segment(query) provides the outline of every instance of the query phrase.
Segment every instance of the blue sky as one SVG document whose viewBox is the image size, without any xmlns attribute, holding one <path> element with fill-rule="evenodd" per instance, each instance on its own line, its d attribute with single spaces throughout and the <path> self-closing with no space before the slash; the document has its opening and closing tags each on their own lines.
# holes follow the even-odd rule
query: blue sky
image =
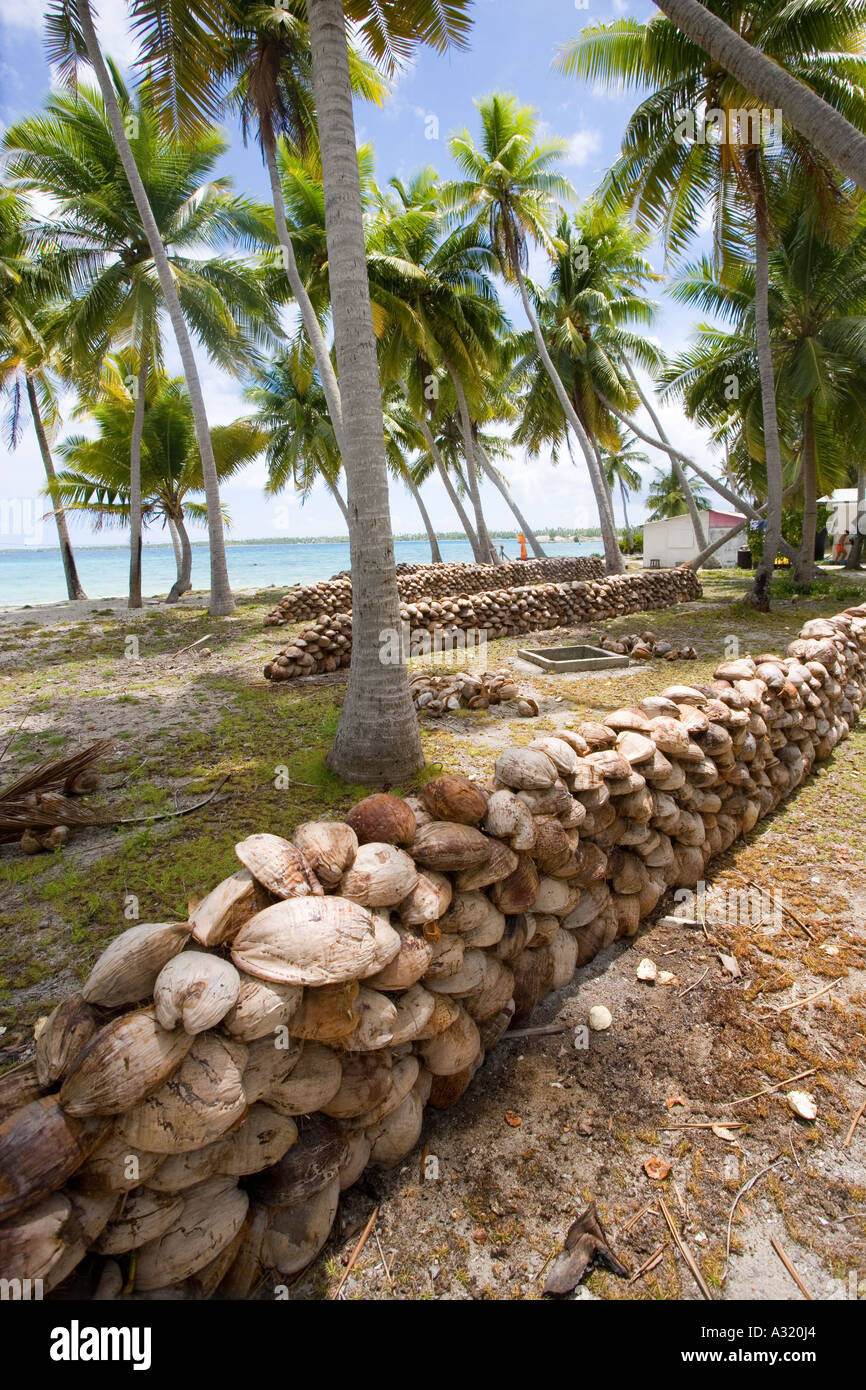
<svg viewBox="0 0 866 1390">
<path fill-rule="evenodd" d="M 514 91 L 522 102 L 536 106 L 545 132 L 569 142 L 564 170 L 581 198 L 591 192 L 615 156 L 635 98 L 564 78 L 550 69 L 557 47 L 589 24 L 608 22 L 628 14 L 643 20 L 656 10 L 649 0 L 592 0 L 581 8 L 569 0 L 476 0 L 470 49 L 441 56 L 421 50 L 382 109 L 363 104 L 355 110 L 359 139 L 374 144 L 377 178 L 381 183 L 432 163 L 444 177 L 453 172 L 447 145 L 449 135 L 465 126 L 478 131 L 474 100 L 496 90 Z M 334 502 L 318 488 L 303 506 L 288 494 L 276 500 L 264 498 L 265 466 L 259 460 L 223 490 L 235 538 L 289 535 L 338 534 L 345 530 Z M 51 75 L 42 50 L 42 0 L 0 0 L 0 122 L 7 124 L 37 108 L 50 88 Z M 542 531 L 549 525 L 595 525 L 595 506 L 584 468 L 565 462 L 555 467 L 545 458 L 528 462 L 517 449 L 503 469 L 530 522 Z M 42 484 L 42 468 L 32 430 L 28 429 L 14 457 L 0 447 L 0 498 L 33 502 Z M 211 422 L 223 423 L 246 411 L 238 384 L 212 367 L 202 351 L 198 355 Z M 268 192 L 257 147 L 244 148 L 236 129 L 230 129 L 231 144 L 219 173 L 231 175 L 237 188 L 264 199 Z M 101 0 L 96 11 L 102 48 L 127 68 L 134 55 L 121 0 Z M 694 324 L 692 316 L 672 303 L 659 286 L 660 313 L 653 331 L 671 353 L 686 342 Z M 673 408 L 662 408 L 662 417 L 672 441 L 705 464 L 713 457 L 704 435 Z M 420 531 L 421 523 L 411 497 L 394 484 L 391 497 L 394 531 Z M 429 509 L 439 529 L 454 530 L 459 524 L 440 485 L 432 482 L 424 489 Z M 489 483 L 484 490 L 485 511 L 492 525 L 512 526 L 512 517 Z M 73 520 L 73 537 L 80 543 L 100 543 L 86 521 Z M 523 324 L 519 303 L 509 296 L 505 301 L 516 324 Z M 530 270 L 543 280 L 544 264 L 535 257 Z M 645 513 L 642 501 L 636 498 L 631 509 L 638 520 Z M 22 539 L 0 533 L 0 549 Z M 164 533 L 156 530 L 147 539 L 163 543 Z M 653 456 L 653 464 L 667 464 L 666 456 Z"/>
</svg>

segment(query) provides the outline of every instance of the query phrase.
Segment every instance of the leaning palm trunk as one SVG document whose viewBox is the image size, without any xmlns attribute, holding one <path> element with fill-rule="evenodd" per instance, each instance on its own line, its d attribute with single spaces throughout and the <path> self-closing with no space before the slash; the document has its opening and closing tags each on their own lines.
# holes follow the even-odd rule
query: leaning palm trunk
<svg viewBox="0 0 866 1390">
<path fill-rule="evenodd" d="M 619 478 L 619 485 L 623 509 L 624 527 L 626 533 L 626 537 L 629 555 L 633 554 L 633 538 L 628 515 L 627 506 L 627 496 L 624 482 L 621 476 Z"/>
<path fill-rule="evenodd" d="M 58 503 L 53 509 L 68 595 L 69 600 L 83 599 L 87 597 L 79 579 L 69 536 L 65 513 L 62 507 Z M 35 385 L 29 373 L 25 373 L 27 395 L 39 447 L 48 484 L 48 490 L 51 495 L 56 476 L 47 436 L 39 407 Z"/>
<path fill-rule="evenodd" d="M 337 441 L 342 451 L 342 409 L 338 384 L 324 336 L 297 266 L 293 245 L 286 218 L 285 205 L 276 157 L 275 142 L 267 120 L 259 114 L 259 124 L 271 188 L 277 233 L 288 281 L 301 314 L 303 325 L 311 347 Z"/>
<path fill-rule="evenodd" d="M 766 227 L 766 205 L 763 194 L 759 192 L 755 231 L 755 326 L 762 395 L 767 483 L 767 517 L 763 551 L 748 598 L 750 605 L 760 611 L 769 611 L 772 579 L 776 556 L 780 548 L 782 517 L 782 462 L 778 425 L 769 313 L 769 251 Z"/>
<path fill-rule="evenodd" d="M 772 108 L 783 110 L 787 122 L 804 136 L 834 164 L 862 188 L 866 190 L 866 137 L 817 94 L 734 32 L 700 0 L 655 0 L 657 7 L 665 13 L 678 29 L 708 54 L 749 92 Z"/>
<path fill-rule="evenodd" d="M 425 419 L 422 416 L 417 420 L 429 452 L 442 482 L 460 520 L 470 545 L 476 563 L 481 563 L 482 559 L 477 537 L 455 487 L 430 429 Z"/>
<path fill-rule="evenodd" d="M 349 525 L 349 510 L 336 482 L 325 476 L 324 480 L 329 491 L 334 499 L 337 503 L 348 529 Z"/>
<path fill-rule="evenodd" d="M 308 0 L 307 11 L 323 178 L 331 300 L 344 432 L 343 461 L 347 477 L 352 588 L 353 642 L 348 684 L 328 765 L 347 781 L 398 784 L 424 763 L 417 718 L 408 685 L 388 497 L 388 479 L 378 362 L 369 295 L 364 229 L 344 13 L 341 0 Z"/>
<path fill-rule="evenodd" d="M 191 571 L 192 559 L 191 546 L 181 511 L 176 517 L 168 519 L 168 524 L 173 540 L 177 537 L 177 541 L 175 553 L 177 558 L 179 548 L 179 557 L 176 561 L 177 565 L 177 577 L 165 601 L 170 603 L 177 602 L 184 593 L 191 589 Z"/>
<path fill-rule="evenodd" d="M 224 617 L 232 612 L 234 607 L 228 576 L 218 480 L 202 390 L 191 341 L 180 303 L 171 267 L 130 146 L 110 76 L 99 46 L 89 0 L 75 0 L 90 64 L 94 70 L 107 111 L 115 145 L 143 225 L 178 348 L 187 384 L 202 467 L 206 501 L 210 551 L 210 614 Z"/>
<path fill-rule="evenodd" d="M 403 480 L 416 503 L 424 525 L 431 551 L 431 559 L 434 564 L 443 563 L 438 543 L 438 538 L 420 491 L 408 470 Z"/>
<path fill-rule="evenodd" d="M 623 573 L 625 566 L 617 539 L 612 504 L 603 469 L 600 465 L 589 438 L 581 422 L 550 356 L 537 318 L 531 304 L 524 276 L 519 264 L 515 263 L 515 271 L 524 311 L 531 327 L 539 355 L 568 422 L 577 438 L 583 452 L 596 500 L 605 555 L 607 573 Z"/>
<path fill-rule="evenodd" d="M 813 399 L 809 398 L 804 409 L 803 462 L 803 516 L 801 546 L 795 561 L 795 580 L 809 587 L 816 575 L 815 554 L 817 523 L 817 473 Z"/>
<path fill-rule="evenodd" d="M 141 453 L 146 401 L 146 390 L 148 371 L 148 349 L 146 340 L 143 336 L 140 348 L 139 370 L 135 386 L 135 396 L 130 451 L 130 568 L 128 608 L 135 609 L 142 607 L 142 502 L 141 479 Z"/>
<path fill-rule="evenodd" d="M 861 569 L 861 560 L 863 545 L 864 526 L 866 526 L 866 486 L 866 467 L 861 465 L 858 470 L 857 501 L 857 517 L 855 539 L 844 568 L 848 570 L 856 571 Z"/>
<path fill-rule="evenodd" d="M 501 562 L 490 537 L 484 516 L 478 480 L 478 471 L 469 411 L 464 389 L 458 374 L 448 361 L 444 359 L 455 390 L 461 426 L 466 462 L 467 484 L 476 520 L 476 531 L 482 563 L 497 564 Z"/>
<path fill-rule="evenodd" d="M 547 558 L 534 532 L 527 522 L 504 480 L 491 462 L 485 450 L 476 440 L 475 447 L 483 472 L 497 488 L 514 516 L 522 533 L 526 536 L 534 555 L 539 558 Z"/>
<path fill-rule="evenodd" d="M 675 451 L 671 451 L 669 442 L 660 420 L 651 403 L 641 388 L 631 362 L 626 359 L 625 366 L 639 398 L 651 420 L 661 441 L 667 446 L 672 468 L 683 495 L 690 517 L 697 547 L 699 553 L 708 547 L 708 538 L 704 531 L 697 505 L 683 468 Z"/>
</svg>

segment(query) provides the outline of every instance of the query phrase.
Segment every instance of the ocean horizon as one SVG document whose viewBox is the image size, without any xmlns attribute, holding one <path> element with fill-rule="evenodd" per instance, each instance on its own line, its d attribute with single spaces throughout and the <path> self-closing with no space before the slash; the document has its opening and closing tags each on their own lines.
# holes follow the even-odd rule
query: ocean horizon
<svg viewBox="0 0 866 1390">
<path fill-rule="evenodd" d="M 349 568 L 349 541 L 286 540 L 278 541 L 235 541 L 227 545 L 227 563 L 232 590 L 279 588 L 320 581 Z M 63 602 L 68 596 L 58 547 L 0 549 L 0 608 Z M 124 546 L 73 546 L 80 580 L 89 599 L 122 599 L 128 591 L 129 548 Z M 151 598 L 167 595 L 176 575 L 173 547 L 169 545 L 144 545 L 142 563 L 143 595 Z M 601 554 L 601 540 L 593 538 L 579 541 L 562 540 L 543 543 L 549 557 Z M 209 589 L 209 545 L 198 541 L 192 547 L 192 586 L 195 591 Z M 395 540 L 396 561 L 414 564 L 430 563 L 430 549 L 427 540 Z M 472 562 L 473 555 L 466 539 L 439 539 L 442 560 Z M 517 539 L 502 538 L 494 543 L 503 546 L 509 560 L 520 557 Z"/>
</svg>

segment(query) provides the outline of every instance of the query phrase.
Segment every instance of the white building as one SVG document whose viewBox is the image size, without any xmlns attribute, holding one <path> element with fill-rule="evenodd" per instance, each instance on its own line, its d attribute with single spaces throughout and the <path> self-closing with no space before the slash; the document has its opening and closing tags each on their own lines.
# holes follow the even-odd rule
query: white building
<svg viewBox="0 0 866 1390">
<path fill-rule="evenodd" d="M 688 512 L 678 516 L 658 521 L 646 521 L 643 525 L 643 568 L 672 568 L 696 558 L 698 550 L 691 519 Z M 743 521 L 743 516 L 705 509 L 699 513 L 709 544 Z M 738 548 L 746 542 L 746 532 L 741 530 L 716 551 L 713 558 L 724 568 L 736 568 Z"/>
</svg>

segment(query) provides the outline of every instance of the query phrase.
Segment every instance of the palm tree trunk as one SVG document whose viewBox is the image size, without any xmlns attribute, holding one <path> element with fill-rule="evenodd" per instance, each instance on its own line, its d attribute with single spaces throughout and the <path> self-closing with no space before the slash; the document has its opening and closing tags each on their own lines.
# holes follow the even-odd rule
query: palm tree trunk
<svg viewBox="0 0 866 1390">
<path fill-rule="evenodd" d="M 192 561 L 191 546 L 183 517 L 182 510 L 177 517 L 168 519 L 169 529 L 174 528 L 172 534 L 177 536 L 180 548 L 180 558 L 177 565 L 177 577 L 173 586 L 167 595 L 166 602 L 170 603 L 177 602 L 183 594 L 191 589 L 191 567 Z"/>
<path fill-rule="evenodd" d="M 94 70 L 109 118 L 115 145 L 143 225 L 178 348 L 188 388 L 202 467 L 207 510 L 210 557 L 210 613 L 214 616 L 227 616 L 234 608 L 228 575 L 218 479 L 202 389 L 191 341 L 180 303 L 171 267 L 128 140 L 112 82 L 100 49 L 89 0 L 75 0 L 90 65 Z"/>
<path fill-rule="evenodd" d="M 171 516 L 166 515 L 165 522 L 170 536 L 175 560 L 176 570 L 176 583 L 180 579 L 182 563 L 182 551 L 179 532 L 175 521 Z"/>
<path fill-rule="evenodd" d="M 349 527 L 349 510 L 336 482 L 324 476 L 326 485 L 332 496 L 337 503 L 347 527 Z"/>
<path fill-rule="evenodd" d="M 59 504 L 53 507 L 68 596 L 69 600 L 86 599 L 87 596 L 80 581 L 69 536 L 65 513 Z M 50 493 L 56 477 L 53 461 L 39 406 L 34 382 L 29 373 L 25 373 L 26 387 L 31 413 Z"/>
<path fill-rule="evenodd" d="M 813 401 L 811 397 L 806 402 L 803 423 L 803 516 L 801 544 L 795 564 L 795 581 L 809 587 L 816 576 L 815 548 L 817 525 L 817 475 Z"/>
<path fill-rule="evenodd" d="M 700 0 L 655 0 L 656 4 L 682 32 L 739 81 L 745 89 L 773 109 L 783 109 L 786 121 L 808 139 L 834 164 L 866 190 L 866 137 L 817 94 L 734 32 Z"/>
<path fill-rule="evenodd" d="M 475 562 L 480 564 L 482 560 L 478 541 L 467 513 L 462 503 L 430 429 L 422 415 L 417 419 L 428 449 L 445 488 L 459 518 L 470 544 Z"/>
<path fill-rule="evenodd" d="M 459 376 L 447 359 L 442 357 L 454 386 L 461 426 L 467 469 L 467 483 L 476 521 L 476 530 L 482 562 L 495 565 L 501 563 L 501 558 L 495 549 L 489 534 L 483 512 L 478 479 L 478 470 L 474 447 L 470 416 L 463 386 Z"/>
<path fill-rule="evenodd" d="M 782 464 L 778 425 L 769 313 L 769 249 L 767 235 L 767 213 L 765 197 L 762 188 L 758 195 L 755 220 L 755 330 L 761 382 L 767 481 L 767 516 L 763 551 L 747 601 L 759 611 L 769 611 L 772 579 L 776 556 L 780 547 L 782 518 Z"/>
<path fill-rule="evenodd" d="M 442 563 L 442 558 L 438 542 L 438 538 L 420 491 L 408 469 L 403 481 L 415 500 L 425 528 L 430 546 L 432 563 L 437 564 Z"/>
<path fill-rule="evenodd" d="M 864 527 L 866 521 L 866 468 L 861 465 L 858 470 L 857 499 L 857 523 L 855 537 L 849 556 L 844 566 L 845 570 L 859 571 L 861 567 L 861 560 L 863 544 Z"/>
<path fill-rule="evenodd" d="M 544 340 L 538 320 L 531 305 L 524 276 L 519 264 L 514 265 L 524 311 L 530 324 L 540 357 L 568 422 L 577 438 L 583 452 L 596 500 L 605 555 L 605 565 L 607 573 L 624 573 L 625 565 L 618 543 L 611 499 L 604 475 L 590 441 L 551 358 Z"/>
<path fill-rule="evenodd" d="M 128 608 L 139 610 L 142 606 L 142 499 L 141 476 L 141 450 L 146 403 L 146 389 L 148 373 L 148 346 L 146 337 L 142 334 L 139 368 L 136 385 L 130 452 L 130 571 Z"/>
<path fill-rule="evenodd" d="M 627 498 L 625 486 L 622 476 L 619 476 L 619 485 L 623 507 L 624 523 L 626 534 L 629 555 L 633 554 L 633 538 L 628 516 L 627 507 Z"/>
<path fill-rule="evenodd" d="M 276 227 L 288 281 L 300 311 L 303 324 L 311 347 L 336 438 L 342 453 L 342 409 L 339 388 L 325 339 L 307 291 L 299 272 L 287 223 L 282 186 L 280 180 L 274 140 L 270 124 L 259 115 L 259 124 L 271 188 Z"/>
<path fill-rule="evenodd" d="M 678 483 L 682 491 L 690 517 L 697 547 L 699 553 L 708 546 L 708 538 L 704 531 L 697 505 L 683 468 L 675 451 L 671 450 L 669 441 L 661 423 L 650 401 L 643 392 L 631 362 L 626 358 L 624 364 L 640 400 L 651 420 L 661 441 L 668 447 L 667 451 Z"/>
<path fill-rule="evenodd" d="M 741 511 L 748 520 L 760 520 L 766 512 L 766 507 L 757 509 L 746 499 L 715 476 L 703 469 L 690 458 L 651 434 L 611 402 L 602 392 L 596 391 L 599 400 L 606 409 L 624 424 L 639 438 L 651 446 L 667 453 L 673 462 L 674 455 L 684 465 L 692 470 L 709 488 Z M 724 537 L 718 544 L 712 543 L 689 563 L 703 565 L 706 558 L 713 555 L 724 542 Z M 793 562 L 796 551 L 782 537 L 779 548 Z M 784 497 L 791 496 L 797 487 L 793 486 L 786 490 Z"/>
<path fill-rule="evenodd" d="M 343 459 L 348 486 L 353 632 L 348 684 L 328 765 L 346 781 L 392 785 L 404 781 L 423 761 L 417 717 L 409 689 L 404 652 L 394 659 L 395 646 L 402 648 L 402 628 L 388 496 L 388 480 L 379 372 L 369 293 L 365 240 L 344 12 L 341 0 L 308 0 L 307 8 L 316 110 L 322 163 L 331 300 L 344 430 Z"/>
<path fill-rule="evenodd" d="M 532 529 L 529 525 L 511 494 L 510 490 L 493 465 L 486 452 L 476 439 L 475 447 L 484 473 L 497 488 L 517 521 L 520 530 L 526 537 L 535 556 L 539 558 L 547 558 L 545 553 Z"/>
</svg>

